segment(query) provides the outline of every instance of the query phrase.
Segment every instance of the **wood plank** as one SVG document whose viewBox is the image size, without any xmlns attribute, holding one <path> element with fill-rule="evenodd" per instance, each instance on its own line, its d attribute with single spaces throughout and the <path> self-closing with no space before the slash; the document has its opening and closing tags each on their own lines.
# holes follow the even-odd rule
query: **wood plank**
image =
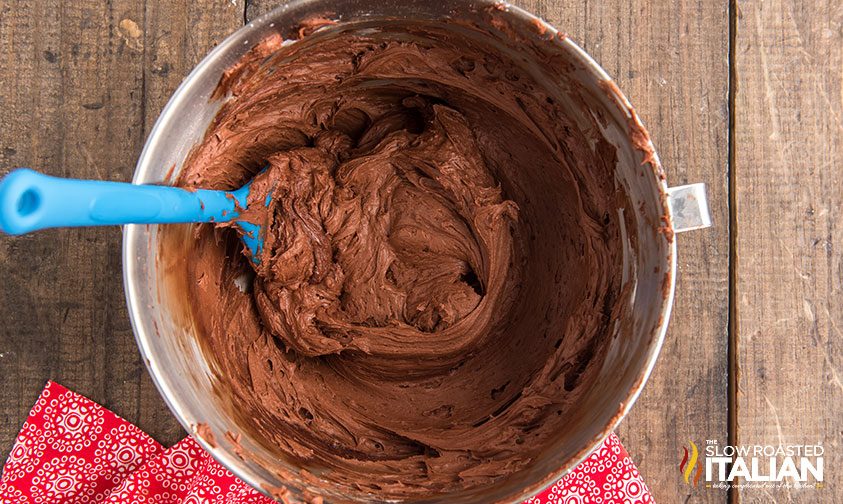
<svg viewBox="0 0 843 504">
<path fill-rule="evenodd" d="M 736 36 L 736 68 L 737 72 L 735 170 L 737 222 L 736 236 L 737 268 L 736 287 L 739 374 L 737 396 L 738 443 L 749 444 L 814 444 L 821 441 L 825 448 L 825 489 L 739 491 L 741 502 L 843 502 L 843 445 L 843 305 L 840 301 L 843 284 L 843 64 L 843 10 L 839 1 L 749 0 L 739 2 Z"/>
<path fill-rule="evenodd" d="M 13 166 L 51 161 L 57 166 L 60 152 L 56 145 L 46 144 L 31 133 L 43 123 L 43 138 L 58 138 L 57 121 L 61 72 L 57 55 L 60 39 L 55 2 L 44 2 L 23 10 L 22 2 L 0 5 L 0 79 L 4 84 L 0 92 L 0 167 L 4 172 Z M 61 253 L 61 245 L 52 237 L 39 240 L 32 236 L 18 239 L 0 239 L 0 275 L 4 279 L 0 286 L 0 315 L 4 322 L 0 329 L 0 376 L 6 377 L 3 398 L 0 402 L 0 454 L 4 460 L 25 416 L 43 385 L 45 371 L 53 365 L 55 355 L 40 350 L 51 347 L 48 324 L 43 315 L 42 299 L 50 295 L 49 283 L 31 281 L 32 269 L 38 269 L 42 278 L 54 278 L 61 265 L 57 260 Z"/>
<path fill-rule="evenodd" d="M 29 166 L 54 175 L 129 181 L 148 130 L 176 85 L 213 45 L 242 24 L 245 5 L 241 2 L 198 1 L 183 7 L 170 2 L 119 0 L 110 2 L 53 0 L 42 2 L 13 1 L 0 6 L 0 80 L 5 84 L 0 92 L 0 167 L 3 173 L 17 166 Z M 0 293 L 0 375 L 5 378 L 0 413 L 0 459 L 4 459 L 37 394 L 47 379 L 54 379 L 98 401 L 169 445 L 184 435 L 150 381 L 138 353 L 128 319 L 122 287 L 119 228 L 102 229 L 51 230 L 24 237 L 0 239 L 0 277 L 5 278 Z"/>
<path fill-rule="evenodd" d="M 268 12 L 278 5 L 280 5 L 280 2 L 269 0 L 246 0 L 245 15 L 247 22 L 250 22 Z"/>
<path fill-rule="evenodd" d="M 715 228 L 679 237 L 679 272 L 673 317 L 660 361 L 641 398 L 620 430 L 621 437 L 659 502 L 678 502 L 692 495 L 697 502 L 725 502 L 725 491 L 691 487 L 681 481 L 678 468 L 683 448 L 691 439 L 700 444 L 709 439 L 727 440 L 727 376 L 729 251 L 727 176 L 728 146 L 728 70 L 729 12 L 720 5 L 700 0 L 667 1 L 623 0 L 577 3 L 549 0 L 518 0 L 513 3 L 542 16 L 567 33 L 597 59 L 618 82 L 646 122 L 667 171 L 669 182 L 675 185 L 691 182 L 707 182 Z M 246 13 L 250 20 L 267 12 L 277 3 L 265 0 L 250 0 Z"/>
<path fill-rule="evenodd" d="M 144 136 L 140 119 L 142 53 L 129 49 L 115 25 L 122 17 L 140 19 L 141 14 L 133 0 L 114 1 L 106 6 L 95 0 L 72 2 L 14 2 L 3 15 L 3 57 L 10 64 L 2 64 L 3 110 L 0 143 L 6 153 L 16 152 L 3 160 L 3 171 L 24 164 L 54 175 L 122 180 L 128 178 Z M 50 377 L 87 394 L 99 402 L 136 418 L 138 382 L 142 369 L 127 320 L 121 284 L 119 229 L 48 230 L 31 236 L 0 241 L 0 275 L 5 279 L 0 317 L 5 322 L 0 334 L 0 351 L 9 354 L 1 360 L 7 390 L 16 391 L 15 399 L 0 401 L 3 414 L 2 449 L 5 454 L 44 382 Z"/>
</svg>

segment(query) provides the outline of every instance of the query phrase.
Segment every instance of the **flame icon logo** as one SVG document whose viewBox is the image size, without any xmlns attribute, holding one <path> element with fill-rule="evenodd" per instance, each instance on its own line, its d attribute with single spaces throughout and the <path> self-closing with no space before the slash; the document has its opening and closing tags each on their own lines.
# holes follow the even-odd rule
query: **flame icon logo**
<svg viewBox="0 0 843 504">
<path fill-rule="evenodd" d="M 699 456 L 699 451 L 697 446 L 694 442 L 689 440 L 691 451 L 689 452 L 688 448 L 683 447 L 684 454 L 682 460 L 679 465 L 680 472 L 683 476 L 685 482 L 694 486 L 697 486 L 702 474 L 702 464 L 697 464 Z M 696 471 L 694 475 L 693 482 L 691 483 L 690 477 L 693 472 L 696 466 Z"/>
</svg>

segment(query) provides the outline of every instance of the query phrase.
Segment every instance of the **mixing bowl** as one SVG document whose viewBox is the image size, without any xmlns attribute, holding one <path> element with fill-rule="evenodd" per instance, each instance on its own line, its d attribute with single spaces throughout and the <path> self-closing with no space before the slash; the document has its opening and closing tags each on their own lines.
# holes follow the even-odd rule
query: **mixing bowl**
<svg viewBox="0 0 843 504">
<path fill-rule="evenodd" d="M 699 184 L 668 189 L 657 154 L 633 108 L 607 75 L 579 46 L 539 19 L 511 5 L 474 0 L 435 2 L 424 0 L 349 1 L 303 0 L 289 2 L 232 34 L 198 65 L 174 94 L 155 125 L 138 162 L 134 183 L 171 183 L 192 147 L 201 140 L 223 101 L 211 98 L 224 72 L 259 41 L 276 33 L 288 35 L 305 20 L 318 16 L 337 20 L 337 26 L 376 30 L 379 22 L 401 20 L 436 23 L 448 18 L 487 24 L 490 11 L 506 21 L 518 37 L 535 39 L 543 57 L 519 45 L 500 42 L 500 49 L 521 62 L 536 80 L 557 89 L 561 104 L 588 124 L 597 124 L 601 133 L 617 150 L 614 184 L 625 193 L 627 203 L 620 208 L 618 218 L 623 226 L 623 273 L 628 306 L 617 320 L 594 386 L 585 392 L 575 414 L 530 466 L 489 486 L 416 501 L 457 503 L 480 502 L 517 503 L 539 491 L 574 467 L 618 425 L 639 395 L 653 367 L 664 337 L 674 294 L 676 254 L 675 232 L 710 226 L 703 187 Z M 189 308 L 184 304 L 185 285 L 176 265 L 160 255 L 162 235 L 158 226 L 126 226 L 123 245 L 124 279 L 130 315 L 141 353 L 163 398 L 185 428 L 193 432 L 210 430 L 216 434 L 216 443 L 206 436 L 196 436 L 199 443 L 232 472 L 259 490 L 286 485 L 296 494 L 309 486 L 331 502 L 371 500 L 317 487 L 301 475 L 298 467 L 278 458 L 232 415 L 216 384 L 214 364 L 194 332 Z M 186 247 L 190 242 L 190 228 L 168 233 L 166 247 Z M 224 436 L 225 432 L 244 433 L 237 443 Z M 244 459 L 238 455 L 242 449 L 252 455 Z"/>
</svg>

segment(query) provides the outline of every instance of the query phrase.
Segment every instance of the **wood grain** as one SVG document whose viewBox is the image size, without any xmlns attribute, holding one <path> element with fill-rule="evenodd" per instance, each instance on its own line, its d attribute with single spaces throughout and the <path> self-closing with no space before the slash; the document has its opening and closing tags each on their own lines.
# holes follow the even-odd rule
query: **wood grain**
<svg viewBox="0 0 843 504">
<path fill-rule="evenodd" d="M 736 72 L 738 80 L 736 99 L 735 161 L 737 216 L 737 274 L 735 286 L 739 369 L 737 397 L 738 442 L 745 444 L 814 444 L 820 441 L 825 447 L 825 486 L 819 490 L 749 490 L 738 492 L 742 502 L 841 502 L 843 498 L 843 414 L 843 297 L 843 74 L 843 6 L 839 1 L 751 0 L 739 2 L 736 37 Z"/>
<path fill-rule="evenodd" d="M 212 46 L 243 23 L 244 3 L 226 1 L 182 2 L 117 0 L 106 3 L 93 0 L 28 2 L 17 0 L 0 5 L 0 108 L 0 168 L 4 172 L 24 164 L 54 175 L 129 181 L 150 126 L 180 80 Z M 52 230 L 14 239 L 0 238 L 0 321 L 0 375 L 5 379 L 0 409 L 0 458 L 5 459 L 13 440 L 46 379 L 53 379 L 94 399 L 169 445 L 185 435 L 153 386 L 139 357 L 125 307 L 120 256 L 120 229 Z"/>
<path fill-rule="evenodd" d="M 130 176 L 136 154 L 144 139 L 141 122 L 142 53 L 130 48 L 116 24 L 123 18 L 142 19 L 142 13 L 132 0 L 115 1 L 105 5 L 96 0 L 69 2 L 4 2 L 0 37 L 4 62 L 0 67 L 3 117 L 0 132 L 4 170 L 26 164 L 56 175 L 123 180 Z M 138 381 L 143 372 L 126 315 L 122 292 L 118 229 L 53 230 L 21 238 L 0 240 L 0 274 L 4 279 L 0 296 L 3 324 L 0 334 L 0 364 L 6 390 L 16 393 L 1 400 L 3 449 L 4 454 L 43 384 L 49 378 L 56 379 L 131 418 L 138 418 Z"/>
</svg>

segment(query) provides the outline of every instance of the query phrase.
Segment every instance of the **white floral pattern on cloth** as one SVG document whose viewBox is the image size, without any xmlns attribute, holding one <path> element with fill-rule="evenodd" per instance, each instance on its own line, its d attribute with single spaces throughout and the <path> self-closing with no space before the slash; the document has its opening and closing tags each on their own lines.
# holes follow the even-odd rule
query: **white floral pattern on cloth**
<svg viewBox="0 0 843 504">
<path fill-rule="evenodd" d="M 523 504 L 588 504 L 592 503 L 605 504 L 654 504 L 653 498 L 628 454 L 615 434 L 611 434 L 605 441 L 584 460 L 570 472 L 550 487 L 536 496 L 528 500 Z"/>
<path fill-rule="evenodd" d="M 35 424 L 27 423 L 23 428 L 7 459 L 2 475 L 2 482 L 13 481 L 31 475 L 36 469 L 38 464 L 42 459 L 47 448 L 43 436 L 39 436 L 38 428 Z"/>
<path fill-rule="evenodd" d="M 111 428 L 96 444 L 95 458 L 103 468 L 104 476 L 110 480 L 114 485 L 118 484 L 150 458 L 160 453 L 162 449 L 159 444 L 135 426 L 125 421 L 119 425 Z"/>
<path fill-rule="evenodd" d="M 0 476 L 0 504 L 66 504 L 89 503 L 186 504 L 270 504 L 274 501 L 255 490 L 221 466 L 190 437 L 167 450 L 139 429 L 101 406 L 53 382 L 48 382 L 17 438 Z M 571 472 L 525 504 L 574 504 L 578 503 L 623 504 L 649 504 L 654 502 L 638 471 L 613 433 L 596 450 Z"/>
<path fill-rule="evenodd" d="M 52 382 L 48 382 L 32 409 L 13 446 L 0 477 L 0 504 L 24 502 L 43 503 L 100 502 L 115 485 L 145 459 L 163 452 L 163 447 L 137 428 L 99 405 Z"/>
<path fill-rule="evenodd" d="M 55 395 L 44 408 L 44 433 L 48 444 L 63 453 L 77 452 L 89 447 L 99 438 L 103 431 L 105 420 L 105 409 L 81 396 L 70 391 L 66 390 L 61 393 Z"/>
<path fill-rule="evenodd" d="M 186 438 L 159 456 L 152 458 L 113 489 L 104 502 L 115 504 L 129 502 L 141 503 L 182 504 L 192 503 L 215 504 L 235 503 L 240 504 L 270 504 L 274 502 L 253 489 L 221 466 L 191 438 Z"/>
</svg>

